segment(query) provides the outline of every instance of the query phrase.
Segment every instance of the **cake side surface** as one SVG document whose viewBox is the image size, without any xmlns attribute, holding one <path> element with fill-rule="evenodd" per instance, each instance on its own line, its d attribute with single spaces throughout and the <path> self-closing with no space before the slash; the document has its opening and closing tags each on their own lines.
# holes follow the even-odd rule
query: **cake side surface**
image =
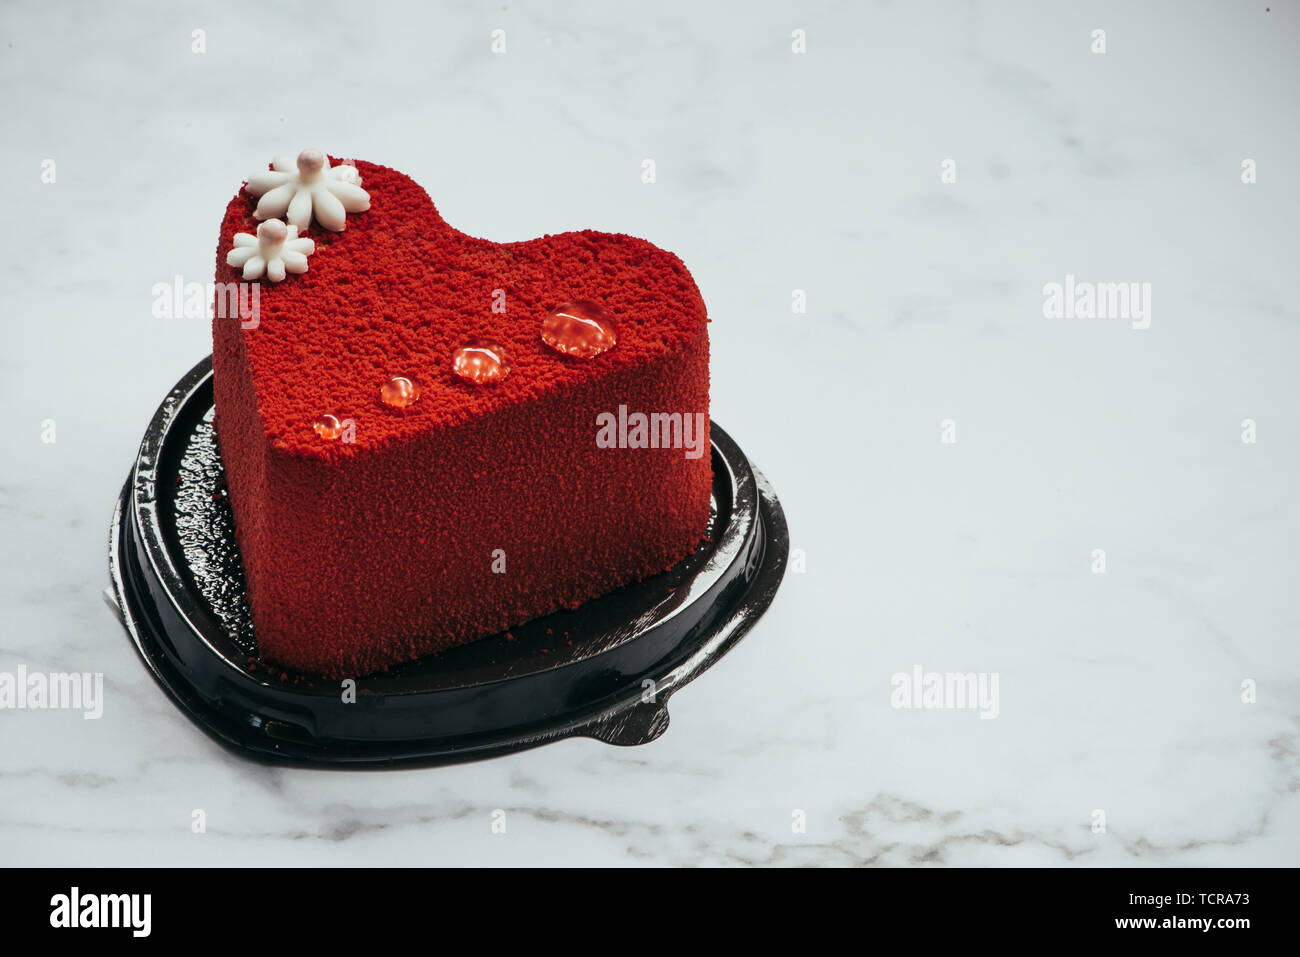
<svg viewBox="0 0 1300 957">
<path fill-rule="evenodd" d="M 372 206 L 336 235 L 308 229 L 317 246 L 306 273 L 261 290 L 259 321 L 251 329 L 221 317 L 214 320 L 214 381 L 217 428 L 260 652 L 282 668 L 338 676 L 362 674 L 504 629 L 669 568 L 696 547 L 708 520 L 711 478 L 708 444 L 708 336 L 704 304 L 681 260 L 639 239 L 585 231 L 502 245 L 472 238 L 447 226 L 419 185 L 393 170 L 358 162 Z M 562 356 L 542 343 L 538 330 L 547 311 L 575 298 L 600 302 L 618 326 L 618 345 L 591 360 Z M 621 410 L 701 421 L 691 448 L 601 447 L 597 423 Z M 461 381 L 451 369 L 451 355 L 462 343 L 489 337 L 509 350 L 513 370 L 501 383 L 485 387 Z M 236 232 L 254 231 L 253 202 L 241 192 L 230 202 L 221 228 L 216 275 L 220 283 L 239 278 L 222 258 Z M 399 410 L 380 402 L 380 386 L 395 374 L 410 377 L 422 391 L 418 402 Z M 324 412 L 352 422 L 356 441 L 323 441 L 310 426 Z"/>
</svg>

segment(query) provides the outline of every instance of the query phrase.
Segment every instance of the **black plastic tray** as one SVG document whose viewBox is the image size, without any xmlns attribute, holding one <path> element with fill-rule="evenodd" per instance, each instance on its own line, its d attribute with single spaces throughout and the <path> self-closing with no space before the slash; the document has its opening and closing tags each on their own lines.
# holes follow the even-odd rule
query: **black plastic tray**
<svg viewBox="0 0 1300 957">
<path fill-rule="evenodd" d="M 220 457 L 213 431 L 211 357 L 193 368 L 168 394 L 150 424 L 113 515 L 109 560 L 114 608 L 154 678 L 190 718 L 214 738 L 241 753 L 282 763 L 352 767 L 435 764 L 494 755 L 580 734 L 618 745 L 639 745 L 657 738 L 668 727 L 667 698 L 723 656 L 767 608 L 780 584 L 788 552 L 788 535 L 781 507 L 771 488 L 722 428 L 712 425 L 713 510 L 705 543 L 673 569 L 566 611 L 355 681 L 355 701 L 347 702 L 342 682 L 271 669 L 257 661 L 256 637 L 249 618 Z"/>
</svg>

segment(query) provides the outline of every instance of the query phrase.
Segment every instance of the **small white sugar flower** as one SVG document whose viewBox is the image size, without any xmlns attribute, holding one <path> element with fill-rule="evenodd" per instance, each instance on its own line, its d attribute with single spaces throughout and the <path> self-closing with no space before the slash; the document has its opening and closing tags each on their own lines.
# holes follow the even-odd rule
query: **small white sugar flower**
<svg viewBox="0 0 1300 957">
<path fill-rule="evenodd" d="M 277 219 L 270 219 L 258 225 L 257 234 L 237 233 L 233 236 L 234 247 L 229 252 L 226 259 L 227 264 L 236 268 L 242 267 L 242 278 L 247 281 L 258 280 L 264 273 L 271 282 L 279 282 L 285 279 L 287 273 L 301 274 L 309 270 L 307 257 L 315 251 L 313 239 L 298 238 L 298 226 L 285 224 Z"/>
<path fill-rule="evenodd" d="M 323 152 L 313 149 L 301 151 L 295 162 L 290 156 L 277 156 L 273 162 L 273 169 L 258 172 L 249 177 L 246 188 L 250 195 L 260 198 L 255 211 L 256 218 L 284 217 L 288 224 L 305 230 L 313 215 L 321 226 L 332 231 L 343 231 L 346 225 L 346 214 L 369 210 L 369 194 L 360 187 L 361 177 L 356 168 L 347 164 L 329 167 Z"/>
</svg>

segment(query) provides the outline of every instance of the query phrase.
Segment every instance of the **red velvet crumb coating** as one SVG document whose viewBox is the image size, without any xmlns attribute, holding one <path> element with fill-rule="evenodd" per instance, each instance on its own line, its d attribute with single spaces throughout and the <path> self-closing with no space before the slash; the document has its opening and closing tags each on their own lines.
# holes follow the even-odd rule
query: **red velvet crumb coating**
<svg viewBox="0 0 1300 957">
<path fill-rule="evenodd" d="M 598 448 L 597 415 L 608 412 L 708 413 L 707 309 L 680 259 L 632 236 L 582 231 L 504 245 L 470 237 L 446 225 L 422 188 L 394 169 L 357 162 L 372 208 L 349 216 L 344 233 L 328 233 L 314 222 L 304 233 L 317 243 L 307 273 L 260 286 L 260 321 L 244 330 L 237 318 L 215 318 L 213 363 L 217 427 L 260 654 L 276 666 L 336 677 L 364 674 L 496 632 L 664 570 L 685 557 L 701 539 L 710 512 L 711 456 L 688 458 L 684 449 Z M 549 311 L 571 300 L 593 300 L 616 322 L 618 346 L 589 360 L 562 356 L 541 342 L 540 324 Z M 473 339 L 494 339 L 510 350 L 511 370 L 503 382 L 484 386 L 465 382 L 452 371 L 453 352 Z M 240 272 L 224 263 L 235 232 L 255 232 L 254 201 L 241 191 L 228 205 L 218 243 L 216 280 L 238 281 Z M 380 389 L 393 376 L 407 376 L 420 390 L 418 402 L 401 409 L 383 403 Z M 325 413 L 355 424 L 355 442 L 323 439 L 312 426 Z"/>
</svg>

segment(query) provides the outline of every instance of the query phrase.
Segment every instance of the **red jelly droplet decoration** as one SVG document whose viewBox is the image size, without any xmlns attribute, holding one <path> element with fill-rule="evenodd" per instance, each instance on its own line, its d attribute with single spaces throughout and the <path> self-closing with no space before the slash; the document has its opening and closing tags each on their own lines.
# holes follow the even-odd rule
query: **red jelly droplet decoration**
<svg viewBox="0 0 1300 957">
<path fill-rule="evenodd" d="M 334 415 L 326 414 L 319 417 L 314 423 L 313 428 L 322 439 L 332 440 L 339 438 L 343 429 L 340 420 Z"/>
<path fill-rule="evenodd" d="M 461 379 L 479 385 L 498 384 L 508 376 L 511 366 L 508 350 L 499 343 L 491 340 L 476 340 L 457 349 L 453 356 L 453 370 Z"/>
<path fill-rule="evenodd" d="M 592 301 L 578 300 L 565 304 L 550 312 L 542 323 L 541 338 L 550 347 L 566 355 L 582 358 L 591 358 L 609 350 L 617 344 L 617 335 L 613 322 L 602 307 Z"/>
<path fill-rule="evenodd" d="M 381 389 L 381 400 L 387 405 L 397 408 L 405 408 L 419 399 L 420 392 L 417 386 L 408 378 L 398 376 L 392 378 L 385 382 Z"/>
</svg>

